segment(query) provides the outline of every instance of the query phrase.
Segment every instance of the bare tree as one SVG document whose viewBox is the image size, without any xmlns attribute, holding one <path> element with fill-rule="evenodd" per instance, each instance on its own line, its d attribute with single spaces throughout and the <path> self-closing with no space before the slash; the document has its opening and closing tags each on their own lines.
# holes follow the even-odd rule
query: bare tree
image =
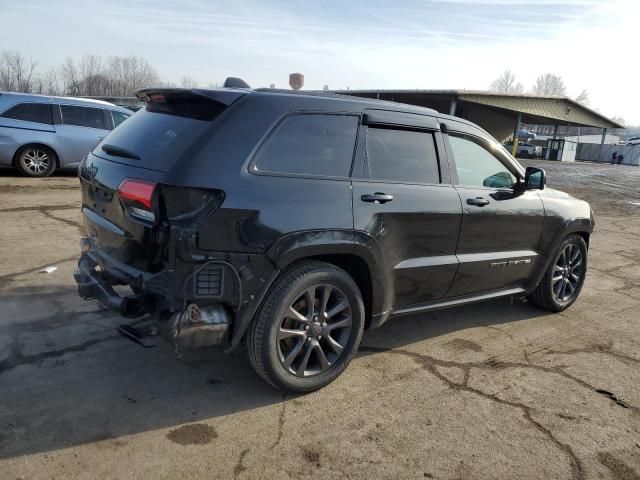
<svg viewBox="0 0 640 480">
<path fill-rule="evenodd" d="M 98 96 L 105 95 L 109 85 L 109 80 L 105 72 L 104 63 L 101 57 L 92 55 L 84 55 L 77 64 L 73 59 L 67 58 L 61 68 L 61 72 L 63 81 L 63 93 L 78 96 Z"/>
<path fill-rule="evenodd" d="M 0 56 L 0 90 L 79 96 L 132 96 L 136 90 L 154 85 L 159 83 L 158 73 L 145 58 L 133 56 L 115 56 L 107 58 L 94 55 L 86 55 L 78 60 L 68 57 L 59 68 L 52 68 L 42 75 L 36 72 L 36 62 L 31 59 L 27 59 L 18 51 L 1 51 Z M 189 79 L 190 86 L 198 83 L 190 77 L 184 77 Z"/>
<path fill-rule="evenodd" d="M 67 57 L 67 58 L 61 67 L 61 71 L 62 77 L 64 94 L 69 95 L 81 95 L 81 91 L 82 87 L 81 82 L 81 77 L 77 67 L 74 61 L 71 57 Z"/>
<path fill-rule="evenodd" d="M 62 66 L 63 88 L 66 94 L 80 96 L 132 96 L 136 90 L 158 83 L 158 73 L 144 58 L 134 56 L 124 57 L 117 56 L 109 57 L 106 61 L 101 57 L 86 54 L 77 65 L 72 58 L 68 58 Z"/>
<path fill-rule="evenodd" d="M 108 90 L 110 82 L 101 57 L 93 55 L 86 55 L 82 57 L 79 66 L 79 71 L 81 79 L 80 83 L 81 89 L 80 95 L 87 96 L 100 96 L 105 95 Z"/>
<path fill-rule="evenodd" d="M 532 93 L 537 95 L 556 96 L 566 96 L 566 88 L 561 77 L 550 73 L 546 73 L 537 77 L 536 82 L 532 90 Z"/>
<path fill-rule="evenodd" d="M 519 82 L 517 82 L 514 74 L 509 70 L 505 70 L 500 76 L 492 82 L 489 88 L 492 91 L 502 93 L 523 93 L 524 89 L 523 85 Z"/>
<path fill-rule="evenodd" d="M 185 75 L 181 78 L 180 83 L 180 87 L 187 88 L 194 88 L 198 86 L 198 81 L 194 78 L 190 76 L 186 75 Z"/>
<path fill-rule="evenodd" d="M 44 75 L 40 77 L 40 84 L 42 91 L 40 92 L 44 94 L 51 95 L 60 96 L 64 94 L 64 87 L 61 76 L 58 70 L 54 68 L 50 68 Z"/>
<path fill-rule="evenodd" d="M 37 63 L 32 59 L 27 60 L 19 51 L 3 51 L 0 57 L 0 90 L 30 93 L 34 90 L 36 77 L 35 72 Z"/>
<path fill-rule="evenodd" d="M 133 95 L 136 90 L 158 84 L 158 75 L 156 70 L 149 63 L 146 59 L 134 56 L 124 57 L 115 56 L 109 58 L 107 70 L 107 75 L 112 81 L 109 95 L 120 96 L 128 96 Z"/>
<path fill-rule="evenodd" d="M 171 81 L 167 82 L 157 82 L 157 84 L 155 84 L 159 87 L 166 88 L 178 88 L 179 86 L 176 82 L 172 82 Z"/>
<path fill-rule="evenodd" d="M 587 90 L 583 90 L 575 99 L 577 102 L 587 106 L 590 104 L 590 100 L 589 93 Z"/>
<path fill-rule="evenodd" d="M 626 122 L 624 118 L 617 116 L 613 116 L 615 117 L 611 117 L 611 119 L 612 121 L 621 125 L 626 126 Z"/>
</svg>

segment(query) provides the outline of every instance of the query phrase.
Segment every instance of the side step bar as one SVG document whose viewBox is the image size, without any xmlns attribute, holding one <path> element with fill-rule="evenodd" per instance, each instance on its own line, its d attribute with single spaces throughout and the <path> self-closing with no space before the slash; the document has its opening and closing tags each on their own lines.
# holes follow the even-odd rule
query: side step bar
<svg viewBox="0 0 640 480">
<path fill-rule="evenodd" d="M 462 305 L 496 298 L 511 296 L 523 296 L 526 292 L 526 290 L 522 288 L 513 288 L 511 289 L 495 291 L 471 296 L 460 297 L 423 304 L 413 305 L 393 310 L 390 315 L 393 316 L 408 315 L 418 313 L 425 311 Z"/>
</svg>

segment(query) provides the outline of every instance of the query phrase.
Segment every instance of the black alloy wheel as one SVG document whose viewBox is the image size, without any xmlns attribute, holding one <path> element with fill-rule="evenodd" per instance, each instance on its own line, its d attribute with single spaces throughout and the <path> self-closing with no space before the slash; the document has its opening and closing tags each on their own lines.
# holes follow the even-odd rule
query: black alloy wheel
<svg viewBox="0 0 640 480">
<path fill-rule="evenodd" d="M 289 268 L 274 284 L 266 296 L 245 337 L 251 364 L 260 376 L 275 387 L 288 392 L 303 393 L 319 389 L 336 379 L 346 368 L 356 353 L 364 328 L 365 311 L 361 292 L 354 280 L 348 273 L 334 265 L 318 261 L 303 261 Z"/>
<path fill-rule="evenodd" d="M 353 322 L 351 305 L 347 297 L 338 287 L 328 284 L 318 284 L 307 289 L 296 299 L 292 302 L 281 317 L 277 338 L 279 359 L 285 369 L 296 376 L 305 377 L 316 375 L 327 370 L 339 359 L 351 334 Z"/>
<path fill-rule="evenodd" d="M 532 304 L 549 311 L 560 312 L 569 307 L 578 297 L 585 281 L 587 269 L 587 245 L 582 236 L 573 233 L 562 241 L 552 262 L 538 286 L 528 297 Z"/>
<path fill-rule="evenodd" d="M 579 247 L 569 242 L 559 254 L 553 268 L 552 284 L 553 292 L 555 299 L 560 302 L 566 302 L 576 293 L 583 278 L 583 257 Z"/>
</svg>

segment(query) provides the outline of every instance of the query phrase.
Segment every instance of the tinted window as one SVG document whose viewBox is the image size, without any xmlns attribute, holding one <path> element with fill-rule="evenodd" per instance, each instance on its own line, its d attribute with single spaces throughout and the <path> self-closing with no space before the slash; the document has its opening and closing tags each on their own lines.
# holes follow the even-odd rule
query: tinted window
<svg viewBox="0 0 640 480">
<path fill-rule="evenodd" d="M 449 137 L 456 165 L 460 185 L 479 186 L 497 188 L 512 187 L 516 181 L 516 179 L 496 156 L 480 144 L 468 138 L 450 135 Z"/>
<path fill-rule="evenodd" d="M 329 115 L 295 115 L 287 118 L 259 152 L 256 161 L 256 168 L 260 171 L 295 174 L 344 177 L 348 176 L 350 171 L 359 117 L 351 116 Z"/>
<path fill-rule="evenodd" d="M 40 123 L 49 124 L 53 123 L 51 104 L 33 103 L 23 103 L 14 106 L 3 113 L 1 116 L 5 118 Z"/>
<path fill-rule="evenodd" d="M 60 105 L 63 124 L 102 129 L 106 128 L 102 109 L 98 108 L 64 105 Z"/>
<path fill-rule="evenodd" d="M 131 116 L 120 111 L 116 111 L 112 110 L 111 112 L 114 125 L 115 128 Z"/>
<path fill-rule="evenodd" d="M 167 170 L 175 162 L 191 147 L 197 146 L 207 139 L 203 134 L 211 122 L 189 118 L 171 114 L 155 113 L 148 106 L 132 116 L 119 128 L 114 130 L 105 138 L 104 143 L 111 146 L 118 147 L 139 157 L 139 161 L 121 156 L 110 155 L 103 150 L 100 144 L 94 151 L 95 155 L 108 158 L 121 163 L 129 163 L 139 166 L 156 170 Z"/>
<path fill-rule="evenodd" d="M 395 181 L 409 183 L 439 183 L 439 174 L 436 150 L 433 133 L 375 128 L 368 127 L 366 140 L 369 175 L 372 180 Z"/>
</svg>

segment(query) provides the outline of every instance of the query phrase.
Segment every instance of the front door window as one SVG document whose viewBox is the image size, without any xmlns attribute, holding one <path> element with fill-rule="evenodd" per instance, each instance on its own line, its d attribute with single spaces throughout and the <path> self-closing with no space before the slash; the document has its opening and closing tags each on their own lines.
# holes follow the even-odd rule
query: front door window
<svg viewBox="0 0 640 480">
<path fill-rule="evenodd" d="M 512 188 L 517 179 L 497 157 L 478 142 L 467 137 L 450 135 L 449 138 L 456 164 L 459 184 L 464 186 L 498 188 Z"/>
</svg>

